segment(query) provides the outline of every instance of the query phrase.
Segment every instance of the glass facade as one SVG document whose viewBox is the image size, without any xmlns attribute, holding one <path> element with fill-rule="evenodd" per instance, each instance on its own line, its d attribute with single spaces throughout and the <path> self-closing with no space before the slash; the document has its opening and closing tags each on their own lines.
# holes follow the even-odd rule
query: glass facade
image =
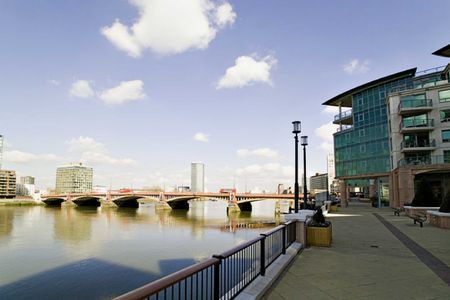
<svg viewBox="0 0 450 300">
<path fill-rule="evenodd" d="M 368 175 L 378 173 L 388 173 L 390 170 L 390 161 L 389 138 L 387 108 L 385 101 L 388 93 L 399 87 L 411 84 L 411 78 L 404 78 L 391 81 L 372 87 L 352 95 L 353 127 L 349 130 L 339 132 L 334 135 L 336 177 L 349 176 Z"/>
</svg>

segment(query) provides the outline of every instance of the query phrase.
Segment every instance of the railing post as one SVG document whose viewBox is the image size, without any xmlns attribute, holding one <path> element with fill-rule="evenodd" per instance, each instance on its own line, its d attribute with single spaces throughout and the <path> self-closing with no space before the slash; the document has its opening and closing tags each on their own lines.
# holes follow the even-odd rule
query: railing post
<svg viewBox="0 0 450 300">
<path fill-rule="evenodd" d="M 219 300 L 220 296 L 219 297 L 220 285 L 220 268 L 221 262 L 222 260 L 220 259 L 218 264 L 215 264 L 214 267 L 214 271 L 213 288 L 214 292 L 213 297 L 214 300 Z"/>
<path fill-rule="evenodd" d="M 260 271 L 262 277 L 263 275 L 264 277 L 266 268 L 265 263 L 265 241 L 266 237 L 265 235 L 260 235 L 264 238 L 261 239 L 260 259 Z"/>
<path fill-rule="evenodd" d="M 286 225 L 284 225 L 282 229 L 282 253 L 283 255 L 286 254 Z"/>
</svg>

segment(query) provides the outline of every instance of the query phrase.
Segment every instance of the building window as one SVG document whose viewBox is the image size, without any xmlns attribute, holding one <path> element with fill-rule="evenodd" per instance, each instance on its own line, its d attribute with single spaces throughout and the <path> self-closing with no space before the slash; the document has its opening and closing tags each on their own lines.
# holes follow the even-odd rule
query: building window
<svg viewBox="0 0 450 300">
<path fill-rule="evenodd" d="M 442 130 L 442 142 L 450 142 L 450 130 Z"/>
<path fill-rule="evenodd" d="M 444 158 L 444 163 L 450 163 L 450 150 L 444 150 L 443 152 L 444 156 L 443 154 Z"/>
<path fill-rule="evenodd" d="M 401 107 L 404 108 L 408 108 L 421 107 L 425 105 L 426 105 L 426 95 L 424 94 L 415 94 L 417 95 L 413 95 L 405 96 L 401 97 Z"/>
<path fill-rule="evenodd" d="M 440 113 L 440 119 L 442 123 L 446 122 L 450 122 L 450 109 L 446 109 L 448 110 L 441 110 Z"/>
<path fill-rule="evenodd" d="M 450 90 L 441 90 L 443 91 L 439 91 L 439 101 L 442 102 L 450 102 Z"/>
</svg>

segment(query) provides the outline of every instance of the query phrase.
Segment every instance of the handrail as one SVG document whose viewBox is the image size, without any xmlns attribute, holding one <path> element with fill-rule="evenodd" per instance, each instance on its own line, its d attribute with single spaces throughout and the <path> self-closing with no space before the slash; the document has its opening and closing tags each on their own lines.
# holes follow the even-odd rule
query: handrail
<svg viewBox="0 0 450 300">
<path fill-rule="evenodd" d="M 260 234 L 264 236 L 268 236 L 283 229 L 286 226 L 284 225 L 280 225 L 272 229 L 267 232 Z"/>
<path fill-rule="evenodd" d="M 258 242 L 264 238 L 262 236 L 258 236 L 258 237 L 243 243 L 237 246 L 218 255 L 214 255 L 213 257 L 220 258 L 226 258 L 236 253 L 237 252 L 242 250 L 249 246 Z"/>
<path fill-rule="evenodd" d="M 214 265 L 218 265 L 220 262 L 220 260 L 216 258 L 210 258 L 206 260 L 185 268 L 141 287 L 120 296 L 115 298 L 115 300 L 120 300 L 141 299 L 160 291 L 196 273 Z"/>
<path fill-rule="evenodd" d="M 275 261 L 276 258 L 286 253 L 286 248 L 296 241 L 296 221 L 289 221 L 272 229 L 265 233 L 261 233 L 259 237 L 254 238 L 218 255 L 213 255 L 211 258 L 188 267 L 148 284 L 115 298 L 117 300 L 136 300 L 146 298 L 151 298 L 161 296 L 165 299 L 170 296 L 174 297 L 178 291 L 178 299 L 184 293 L 186 299 L 186 292 L 195 298 L 203 298 L 203 291 L 207 299 L 233 298 L 238 294 L 259 275 L 264 276 L 266 268 Z"/>
</svg>

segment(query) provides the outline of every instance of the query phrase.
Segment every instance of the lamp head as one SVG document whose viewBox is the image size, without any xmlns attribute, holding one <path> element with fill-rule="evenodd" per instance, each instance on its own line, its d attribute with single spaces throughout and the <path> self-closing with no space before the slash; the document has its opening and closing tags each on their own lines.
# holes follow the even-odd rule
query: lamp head
<svg viewBox="0 0 450 300">
<path fill-rule="evenodd" d="M 299 121 L 294 121 L 292 122 L 293 126 L 293 130 L 292 133 L 297 134 L 301 132 L 301 122 Z"/>
<path fill-rule="evenodd" d="M 307 146 L 308 144 L 308 136 L 301 136 L 301 145 L 303 146 Z"/>
</svg>

